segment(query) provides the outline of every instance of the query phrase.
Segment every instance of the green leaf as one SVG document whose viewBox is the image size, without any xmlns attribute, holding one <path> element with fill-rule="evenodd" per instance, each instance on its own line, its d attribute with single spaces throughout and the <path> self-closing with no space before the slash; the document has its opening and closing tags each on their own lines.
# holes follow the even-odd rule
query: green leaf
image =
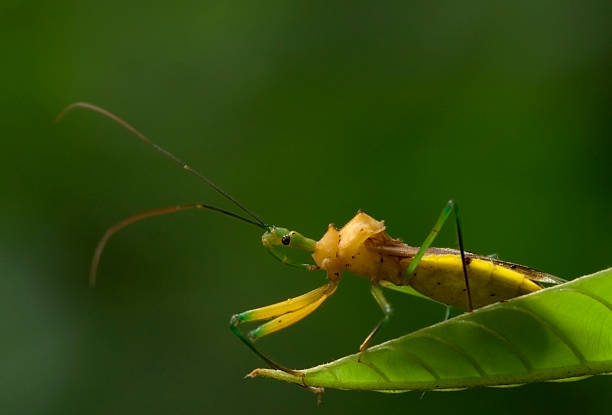
<svg viewBox="0 0 612 415">
<path fill-rule="evenodd" d="M 612 268 L 502 303 L 497 303 L 414 332 L 370 348 L 358 362 L 359 353 L 302 371 L 305 375 L 303 379 L 278 370 L 256 369 L 250 376 L 263 376 L 316 387 L 400 392 L 412 390 L 450 390 L 481 386 L 513 386 L 532 382 L 575 380 L 594 375 L 612 373 Z"/>
</svg>

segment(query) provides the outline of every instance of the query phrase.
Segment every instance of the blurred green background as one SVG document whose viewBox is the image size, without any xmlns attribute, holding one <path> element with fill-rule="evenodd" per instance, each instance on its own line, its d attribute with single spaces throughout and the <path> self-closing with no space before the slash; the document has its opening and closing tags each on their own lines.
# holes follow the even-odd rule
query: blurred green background
<svg viewBox="0 0 612 415">
<path fill-rule="evenodd" d="M 507 390 L 477 389 L 464 392 L 390 395 L 329 390 L 318 409 L 312 395 L 296 387 L 263 379 L 245 380 L 242 376 L 262 364 L 227 328 L 230 314 L 284 299 L 321 285 L 325 277 L 280 266 L 262 250 L 259 230 L 209 212 L 186 212 L 140 223 L 115 236 L 102 259 L 98 286 L 93 290 L 86 285 L 89 262 L 97 240 L 110 225 L 136 212 L 183 202 L 201 201 L 229 207 L 226 201 L 106 119 L 81 109 L 57 125 L 52 121 L 61 108 L 74 101 L 90 101 L 117 113 L 162 145 L 186 159 L 269 222 L 294 228 L 318 240 L 330 222 L 345 224 L 359 208 L 387 222 L 389 233 L 412 244 L 421 244 L 446 200 L 454 197 L 462 207 L 466 248 L 475 253 L 492 254 L 570 279 L 611 265 L 611 56 L 610 1 L 521 1 L 502 6 L 493 2 L 226 2 L 74 1 L 30 2 L 4 0 L 0 6 L 2 150 L 0 237 L 0 356 L 0 412 L 25 414 L 194 413 L 417 413 L 425 411 L 479 414 L 578 410 L 583 414 L 610 407 L 611 377 L 597 377 L 569 384 L 535 384 Z M 335 296 L 309 319 L 261 341 L 260 346 L 279 361 L 300 369 L 353 353 L 381 315 L 363 279 L 346 274 Z M 392 338 L 438 321 L 444 313 L 439 305 L 389 292 L 398 313 L 380 340 Z M 440 235 L 438 246 L 455 246 L 454 230 L 450 226 Z"/>
</svg>

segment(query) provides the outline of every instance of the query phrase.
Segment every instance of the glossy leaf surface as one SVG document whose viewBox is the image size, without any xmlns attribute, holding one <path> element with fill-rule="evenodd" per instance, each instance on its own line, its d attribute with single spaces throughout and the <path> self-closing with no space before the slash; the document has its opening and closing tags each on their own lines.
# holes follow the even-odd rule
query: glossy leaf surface
<svg viewBox="0 0 612 415">
<path fill-rule="evenodd" d="M 503 303 L 497 303 L 414 332 L 370 348 L 359 363 L 359 354 L 354 354 L 323 365 L 304 370 L 304 384 L 311 386 L 345 389 L 355 389 L 394 392 L 413 390 L 439 390 L 460 389 L 478 386 L 511 386 L 534 382 L 573 380 L 594 375 L 612 372 L 612 268 Z M 263 376 L 300 384 L 302 379 L 277 370 L 257 369 L 250 376 Z"/>
</svg>

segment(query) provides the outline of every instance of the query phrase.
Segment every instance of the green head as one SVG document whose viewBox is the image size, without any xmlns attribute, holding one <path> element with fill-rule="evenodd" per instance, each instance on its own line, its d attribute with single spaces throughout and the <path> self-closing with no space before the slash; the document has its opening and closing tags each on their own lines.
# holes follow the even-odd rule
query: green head
<svg viewBox="0 0 612 415">
<path fill-rule="evenodd" d="M 262 236 L 262 244 L 266 247 L 284 246 L 311 252 L 315 252 L 316 241 L 306 237 L 295 231 L 291 231 L 286 228 L 271 226 Z"/>
</svg>

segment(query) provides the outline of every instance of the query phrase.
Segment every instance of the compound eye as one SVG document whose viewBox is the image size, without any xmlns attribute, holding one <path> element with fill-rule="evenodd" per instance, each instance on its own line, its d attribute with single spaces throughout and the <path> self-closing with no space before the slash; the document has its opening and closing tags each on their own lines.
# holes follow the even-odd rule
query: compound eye
<svg viewBox="0 0 612 415">
<path fill-rule="evenodd" d="M 282 244 L 285 245 L 289 245 L 291 240 L 290 236 L 288 235 L 284 235 L 281 240 Z"/>
</svg>

